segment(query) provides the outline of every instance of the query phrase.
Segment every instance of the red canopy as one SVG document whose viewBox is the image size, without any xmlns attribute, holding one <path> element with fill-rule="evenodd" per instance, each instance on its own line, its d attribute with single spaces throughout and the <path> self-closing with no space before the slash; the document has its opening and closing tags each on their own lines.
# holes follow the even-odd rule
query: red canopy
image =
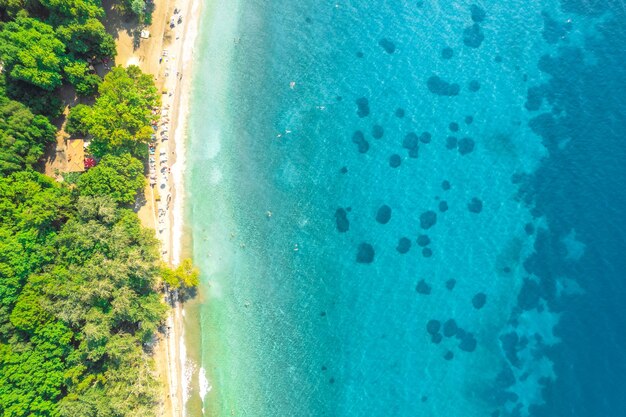
<svg viewBox="0 0 626 417">
<path fill-rule="evenodd" d="M 96 163 L 95 159 L 91 157 L 88 157 L 84 159 L 84 163 L 85 169 L 88 169 L 93 167 L 97 164 Z"/>
</svg>

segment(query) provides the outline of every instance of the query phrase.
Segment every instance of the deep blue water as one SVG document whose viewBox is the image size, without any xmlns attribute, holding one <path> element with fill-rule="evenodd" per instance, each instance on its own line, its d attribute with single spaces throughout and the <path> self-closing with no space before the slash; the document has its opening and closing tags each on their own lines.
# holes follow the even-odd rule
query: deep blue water
<svg viewBox="0 0 626 417">
<path fill-rule="evenodd" d="M 198 61 L 190 127 L 188 205 L 196 261 L 204 271 L 201 292 L 201 364 L 213 388 L 203 399 L 207 415 L 261 416 L 626 416 L 626 308 L 626 167 L 626 31 L 624 6 L 620 2 L 546 1 L 335 1 L 254 0 L 243 2 L 220 2 L 207 8 Z M 191 400 L 190 413 L 199 412 Z"/>
</svg>

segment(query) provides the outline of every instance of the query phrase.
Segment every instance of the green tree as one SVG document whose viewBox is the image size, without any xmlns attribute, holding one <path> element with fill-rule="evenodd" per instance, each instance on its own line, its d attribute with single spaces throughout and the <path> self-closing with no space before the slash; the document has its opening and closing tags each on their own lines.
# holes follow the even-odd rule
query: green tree
<svg viewBox="0 0 626 417">
<path fill-rule="evenodd" d="M 15 304 L 28 276 L 53 260 L 54 249 L 52 245 L 57 232 L 69 213 L 70 200 L 69 193 L 45 176 L 31 171 L 14 173 L 7 177 L 0 178 L 0 338 L 8 336 L 10 329 L 9 322 L 10 312 Z"/>
<path fill-rule="evenodd" d="M 141 191 L 145 185 L 145 178 L 143 174 L 144 168 L 142 163 L 127 153 L 119 156 L 110 155 L 106 155 L 96 167 L 92 168 L 81 176 L 78 180 L 77 184 L 80 194 L 84 196 L 108 196 L 113 199 L 116 203 L 127 205 L 133 204 L 137 193 Z"/>
<path fill-rule="evenodd" d="M 20 12 L 24 13 L 25 5 L 25 0 L 0 0 L 0 17 L 4 17 L 3 14 L 10 18 L 15 18 Z"/>
<path fill-rule="evenodd" d="M 65 129 L 68 133 L 72 134 L 83 135 L 88 135 L 89 130 L 89 126 L 92 121 L 92 109 L 90 106 L 83 104 L 79 104 L 73 107 L 72 107 L 67 119 Z"/>
<path fill-rule="evenodd" d="M 49 117 L 57 117 L 62 113 L 63 105 L 59 96 L 53 91 L 44 90 L 32 84 L 23 81 L 12 79 L 6 88 L 7 96 L 14 100 L 22 103 L 28 107 L 34 114 L 38 114 L 45 115 Z"/>
<path fill-rule="evenodd" d="M 65 66 L 64 71 L 68 80 L 75 88 L 77 93 L 84 96 L 91 95 L 95 93 L 101 81 L 100 77 L 98 75 L 89 73 L 89 69 L 86 63 L 82 61 L 74 61 Z"/>
<path fill-rule="evenodd" d="M 76 132 L 87 132 L 92 136 L 91 151 L 98 157 L 112 152 L 117 153 L 131 152 L 135 155 L 139 154 L 141 144 L 147 143 L 154 132 L 151 126 L 152 120 L 157 120 L 158 116 L 153 114 L 152 109 L 159 104 L 159 96 L 152 77 L 142 73 L 138 66 L 129 66 L 128 68 L 116 67 L 107 75 L 99 88 L 100 95 L 89 112 L 83 107 L 76 106 L 70 114 L 70 128 Z M 75 112 L 79 112 L 79 116 L 74 116 Z"/>
<path fill-rule="evenodd" d="M 200 273 L 198 268 L 194 267 L 191 259 L 186 258 L 174 269 L 163 263 L 160 269 L 160 274 L 163 280 L 172 288 L 177 289 L 181 288 L 184 289 L 188 289 L 196 287 L 199 283 L 199 277 Z"/>
<path fill-rule="evenodd" d="M 129 0 L 130 4 L 130 8 L 134 14 L 140 17 L 145 13 L 145 11 L 146 5 L 144 0 Z"/>
<path fill-rule="evenodd" d="M 0 59 L 3 63 L 6 71 L 10 78 L 23 81 L 43 89 L 50 91 L 61 85 L 62 81 L 61 71 L 65 55 L 65 46 L 56 36 L 52 27 L 38 20 L 31 18 L 19 17 L 13 22 L 6 23 L 0 32 Z"/>
<path fill-rule="evenodd" d="M 5 176 L 10 173 L 30 167 L 43 155 L 45 144 L 55 140 L 55 129 L 43 115 L 33 115 L 29 109 L 20 103 L 11 100 L 0 95 L 0 174 Z"/>
<path fill-rule="evenodd" d="M 111 35 L 107 33 L 101 22 L 95 18 L 90 18 L 82 22 L 72 22 L 57 28 L 57 34 L 59 39 L 65 43 L 68 52 L 72 54 L 77 58 L 87 59 L 95 57 L 101 59 L 107 57 L 112 57 L 116 55 L 116 51 L 115 42 Z"/>
<path fill-rule="evenodd" d="M 82 0 L 39 0 L 42 5 L 49 11 L 49 21 L 52 25 L 56 26 L 69 21 L 83 21 L 90 18 L 102 18 L 104 15 L 104 10 L 102 9 L 100 1 Z"/>
<path fill-rule="evenodd" d="M 46 265 L 40 263 L 26 269 L 27 281 L 14 296 L 9 314 L 2 316 L 11 333 L 0 338 L 0 415 L 19 417 L 41 416 L 54 417 L 65 416 L 131 417 L 153 415 L 157 397 L 157 383 L 152 374 L 152 362 L 144 346 L 152 342 L 167 308 L 156 291 L 158 269 L 156 243 L 152 232 L 142 228 L 136 215 L 131 210 L 119 208 L 109 196 L 81 197 L 75 203 L 75 211 L 47 243 L 49 247 Z M 24 212 L 0 200 L 0 207 L 14 208 L 14 228 L 19 228 L 34 215 L 38 229 L 45 230 L 46 216 L 35 215 L 30 205 Z M 21 191 L 14 199 L 30 197 Z M 51 182 L 52 189 L 62 190 L 60 185 Z"/>
</svg>

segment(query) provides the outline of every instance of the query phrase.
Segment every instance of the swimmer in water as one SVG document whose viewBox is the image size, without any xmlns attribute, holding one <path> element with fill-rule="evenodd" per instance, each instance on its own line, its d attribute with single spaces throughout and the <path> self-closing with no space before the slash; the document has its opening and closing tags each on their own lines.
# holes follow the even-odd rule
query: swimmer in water
<svg viewBox="0 0 626 417">
<path fill-rule="evenodd" d="M 296 83 L 295 81 L 291 81 L 290 84 L 290 88 L 293 89 L 295 88 Z"/>
</svg>

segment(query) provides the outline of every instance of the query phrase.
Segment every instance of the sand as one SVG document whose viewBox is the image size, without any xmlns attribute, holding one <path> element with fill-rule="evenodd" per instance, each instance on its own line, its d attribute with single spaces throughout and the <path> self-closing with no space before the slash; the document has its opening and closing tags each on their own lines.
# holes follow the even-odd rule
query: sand
<svg viewBox="0 0 626 417">
<path fill-rule="evenodd" d="M 156 180 L 152 186 L 148 185 L 144 191 L 145 199 L 137 211 L 144 226 L 153 228 L 161 243 L 161 256 L 163 261 L 173 266 L 180 262 L 183 224 L 184 164 L 187 105 L 191 80 L 193 53 L 200 15 L 201 0 L 165 0 L 156 2 L 151 26 L 139 28 L 135 22 L 123 20 L 113 7 L 111 0 L 104 0 L 103 5 L 107 13 L 106 26 L 116 39 L 118 55 L 115 60 L 116 65 L 139 65 L 143 72 L 154 75 L 157 87 L 162 91 L 162 115 L 157 137 L 157 145 L 153 163 Z M 165 337 L 157 342 L 154 355 L 159 379 L 163 388 L 162 400 L 157 415 L 179 417 L 185 416 L 184 406 L 188 393 L 188 367 L 184 342 L 183 324 L 184 312 L 176 294 L 172 291 L 166 300 L 172 307 L 166 322 L 168 331 Z M 150 30 L 150 37 L 136 42 L 138 31 L 143 29 Z M 170 28 L 170 20 L 174 16 L 175 26 Z M 179 10 L 179 14 L 174 14 L 175 9 Z"/>
</svg>

